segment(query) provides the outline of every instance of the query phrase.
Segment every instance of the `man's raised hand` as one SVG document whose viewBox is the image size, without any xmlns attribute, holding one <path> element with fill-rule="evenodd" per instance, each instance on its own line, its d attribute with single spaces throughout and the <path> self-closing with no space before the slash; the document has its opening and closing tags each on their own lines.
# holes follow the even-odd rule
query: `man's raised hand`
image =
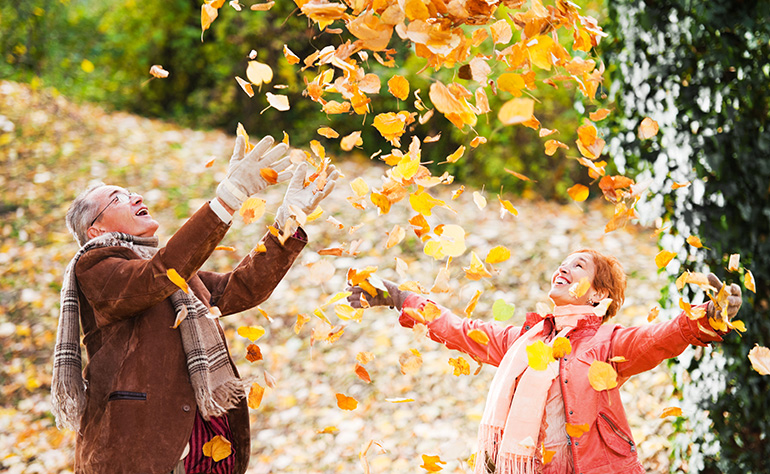
<svg viewBox="0 0 770 474">
<path fill-rule="evenodd" d="M 292 176 L 292 172 L 287 169 L 292 165 L 287 154 L 290 148 L 284 142 L 274 146 L 274 138 L 270 136 L 264 137 L 248 154 L 244 153 L 246 145 L 244 136 L 237 136 L 232 156 L 229 163 L 227 177 L 218 185 L 216 194 L 227 206 L 237 211 L 248 197 L 264 189 L 271 184 L 285 181 Z M 275 180 L 270 182 L 264 178 L 262 173 L 262 169 L 269 169 L 275 172 Z"/>
<path fill-rule="evenodd" d="M 403 306 L 404 301 L 410 292 L 399 289 L 397 284 L 388 280 L 381 280 L 387 290 L 387 293 L 375 288 L 377 293 L 373 296 L 364 290 L 359 286 L 348 286 L 347 291 L 353 293 L 346 298 L 350 305 L 355 308 L 365 307 L 360 300 L 365 299 L 369 306 L 389 306 L 401 310 Z"/>
<path fill-rule="evenodd" d="M 291 235 L 296 231 L 298 225 L 297 216 L 297 210 L 307 215 L 312 213 L 323 199 L 329 195 L 336 185 L 336 180 L 341 175 L 334 165 L 329 165 L 327 169 L 327 177 L 320 189 L 316 182 L 312 182 L 305 186 L 305 179 L 309 165 L 305 162 L 298 166 L 289 184 L 283 201 L 276 214 L 276 223 L 279 229 Z"/>
</svg>

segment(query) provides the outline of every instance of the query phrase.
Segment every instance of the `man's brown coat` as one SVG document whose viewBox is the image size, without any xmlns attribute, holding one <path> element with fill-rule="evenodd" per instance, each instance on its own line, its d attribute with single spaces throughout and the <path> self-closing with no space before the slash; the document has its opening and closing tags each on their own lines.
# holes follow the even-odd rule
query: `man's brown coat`
<svg viewBox="0 0 770 474">
<path fill-rule="evenodd" d="M 81 320 L 88 360 L 85 370 L 87 384 L 87 403 L 76 445 L 75 471 L 79 474 L 158 474 L 170 472 L 178 462 L 190 437 L 196 410 L 196 406 L 179 330 L 173 328 L 175 314 L 169 296 L 178 289 L 166 276 L 166 270 L 173 268 L 188 281 L 190 288 L 205 305 L 218 307 L 223 316 L 241 312 L 265 301 L 284 276 L 306 243 L 302 239 L 290 238 L 282 245 L 269 232 L 265 239 L 266 253 L 250 253 L 233 271 L 226 273 L 199 271 L 229 228 L 206 204 L 189 219 L 150 260 L 143 259 L 127 248 L 117 247 L 95 249 L 84 254 L 75 266 L 79 289 Z M 236 474 L 243 474 L 247 467 L 250 449 L 249 415 L 245 399 L 227 414 L 232 432 Z M 230 361 L 234 371 L 238 374 L 231 356 Z"/>
</svg>

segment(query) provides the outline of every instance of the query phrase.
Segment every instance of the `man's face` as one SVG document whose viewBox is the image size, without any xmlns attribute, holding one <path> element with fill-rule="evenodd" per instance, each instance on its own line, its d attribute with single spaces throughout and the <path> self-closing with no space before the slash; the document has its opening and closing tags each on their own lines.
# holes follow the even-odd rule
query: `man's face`
<svg viewBox="0 0 770 474">
<path fill-rule="evenodd" d="M 589 300 L 597 293 L 593 287 L 593 281 L 595 273 L 595 267 L 592 256 L 587 253 L 578 252 L 568 256 L 554 273 L 551 280 L 552 284 L 549 295 L 556 305 L 565 305 L 569 304 L 580 305 L 587 304 Z M 581 297 L 577 298 L 569 293 L 569 288 L 574 284 L 578 283 L 582 278 L 586 278 L 592 285 Z"/>
<path fill-rule="evenodd" d="M 159 226 L 158 222 L 152 218 L 147 208 L 143 203 L 142 195 L 131 193 L 125 189 L 117 186 L 106 185 L 93 190 L 89 198 L 98 203 L 97 207 L 102 213 L 98 216 L 89 229 L 89 237 L 92 238 L 103 233 L 114 232 L 120 232 L 137 236 L 149 237 L 154 235 Z"/>
</svg>

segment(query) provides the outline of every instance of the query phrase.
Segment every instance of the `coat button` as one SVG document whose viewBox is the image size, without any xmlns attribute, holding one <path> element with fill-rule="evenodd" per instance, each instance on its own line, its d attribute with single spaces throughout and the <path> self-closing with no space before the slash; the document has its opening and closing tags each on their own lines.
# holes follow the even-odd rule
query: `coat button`
<svg viewBox="0 0 770 474">
<path fill-rule="evenodd" d="M 182 406 L 182 410 L 185 412 L 189 412 L 191 408 L 190 405 L 185 404 L 185 405 Z"/>
<path fill-rule="evenodd" d="M 530 327 L 528 324 L 526 327 L 525 325 L 525 330 L 529 330 L 530 328 Z"/>
<path fill-rule="evenodd" d="M 579 444 L 580 443 L 576 441 L 575 444 L 575 446 L 578 446 Z"/>
<path fill-rule="evenodd" d="M 564 381 L 565 384 L 569 382 L 568 381 L 566 378 Z"/>
<path fill-rule="evenodd" d="M 572 415 L 573 413 L 572 409 L 571 411 L 570 409 L 569 414 Z"/>
</svg>

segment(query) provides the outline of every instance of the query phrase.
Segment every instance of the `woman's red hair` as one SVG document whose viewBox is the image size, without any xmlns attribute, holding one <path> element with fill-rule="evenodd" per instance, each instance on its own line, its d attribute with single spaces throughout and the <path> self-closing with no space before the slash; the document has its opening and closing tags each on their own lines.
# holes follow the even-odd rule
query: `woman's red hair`
<svg viewBox="0 0 770 474">
<path fill-rule="evenodd" d="M 613 256 L 609 256 L 592 249 L 582 249 L 572 253 L 585 253 L 591 255 L 593 259 L 595 270 L 595 274 L 593 282 L 593 288 L 599 291 L 604 290 L 608 291 L 608 297 L 613 300 L 603 318 L 604 322 L 615 316 L 624 301 L 624 295 L 627 283 L 626 279 L 626 275 L 621 264 L 618 259 Z"/>
</svg>

